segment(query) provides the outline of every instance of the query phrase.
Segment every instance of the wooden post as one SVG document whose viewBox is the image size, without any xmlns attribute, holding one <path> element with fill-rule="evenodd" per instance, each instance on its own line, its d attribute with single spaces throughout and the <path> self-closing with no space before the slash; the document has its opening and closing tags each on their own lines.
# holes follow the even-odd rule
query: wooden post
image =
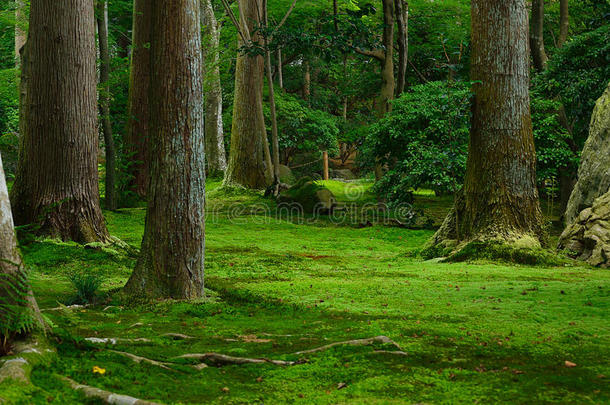
<svg viewBox="0 0 610 405">
<path fill-rule="evenodd" d="M 329 180 L 329 166 L 328 153 L 327 151 L 323 151 L 323 157 L 324 167 L 323 176 L 324 180 Z"/>
</svg>

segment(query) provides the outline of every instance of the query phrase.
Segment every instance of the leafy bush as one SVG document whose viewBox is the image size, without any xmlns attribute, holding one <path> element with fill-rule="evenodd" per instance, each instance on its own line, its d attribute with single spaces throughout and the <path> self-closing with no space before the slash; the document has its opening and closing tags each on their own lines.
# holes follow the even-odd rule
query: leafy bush
<svg viewBox="0 0 610 405">
<path fill-rule="evenodd" d="M 431 82 L 412 88 L 393 102 L 393 111 L 377 123 L 370 127 L 370 131 L 365 141 L 361 157 L 363 165 L 372 168 L 378 161 L 390 168 L 376 185 L 376 191 L 390 202 L 395 201 L 409 201 L 409 194 L 412 189 L 424 187 L 431 188 L 439 193 L 455 192 L 461 185 L 465 171 L 469 130 L 469 109 L 471 92 L 468 83 L 458 82 Z"/>
<path fill-rule="evenodd" d="M 68 277 L 70 281 L 76 290 L 76 294 L 69 302 L 69 304 L 88 304 L 94 301 L 97 294 L 98 290 L 102 283 L 102 277 L 97 273 L 89 271 L 74 271 L 69 274 Z"/>
<path fill-rule="evenodd" d="M 545 71 L 534 78 L 533 85 L 536 92 L 547 99 L 558 100 L 565 108 L 568 124 L 571 129 L 574 140 L 580 149 L 587 138 L 590 119 L 596 100 L 602 95 L 610 79 L 610 25 L 606 25 L 596 30 L 575 37 L 568 42 L 552 56 Z"/>
<path fill-rule="evenodd" d="M 337 123 L 337 118 L 323 111 L 311 109 L 296 97 L 278 92 L 276 96 L 276 101 L 279 141 L 281 153 L 281 160 L 286 165 L 295 153 L 314 152 L 326 150 L 330 153 L 337 153 L 337 138 L 339 134 Z M 266 124 L 271 125 L 269 107 L 265 105 Z M 268 134 L 272 129 L 268 128 Z"/>
</svg>

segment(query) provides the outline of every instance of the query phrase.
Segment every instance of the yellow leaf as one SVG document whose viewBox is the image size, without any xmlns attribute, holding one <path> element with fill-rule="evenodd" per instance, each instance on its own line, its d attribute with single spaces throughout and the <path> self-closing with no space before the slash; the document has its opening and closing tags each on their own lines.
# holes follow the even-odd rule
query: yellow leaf
<svg viewBox="0 0 610 405">
<path fill-rule="evenodd" d="M 94 374 L 97 373 L 102 375 L 106 373 L 106 370 L 97 366 L 94 366 L 92 371 L 93 371 Z"/>
</svg>

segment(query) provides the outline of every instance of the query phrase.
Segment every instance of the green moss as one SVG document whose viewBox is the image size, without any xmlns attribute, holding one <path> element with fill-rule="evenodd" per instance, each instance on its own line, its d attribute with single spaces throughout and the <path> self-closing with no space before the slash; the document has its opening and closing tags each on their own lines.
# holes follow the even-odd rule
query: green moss
<svg viewBox="0 0 610 405">
<path fill-rule="evenodd" d="M 51 364 L 34 367 L 31 387 L 0 386 L 0 397 L 10 392 L 10 403 L 82 403 L 86 401 L 55 377 L 63 374 L 76 381 L 122 394 L 165 403 L 295 403 L 299 404 L 440 403 L 609 403 L 607 380 L 598 376 L 609 375 L 610 342 L 608 337 L 610 273 L 578 266 L 517 265 L 486 259 L 474 262 L 440 263 L 424 261 L 405 252 L 421 249 L 433 232 L 378 226 L 359 229 L 316 221 L 297 224 L 255 214 L 243 214 L 238 221 L 223 212 L 206 223 L 206 299 L 195 302 L 165 301 L 124 301 L 112 294 L 123 286 L 135 264 L 134 257 L 118 249 L 118 254 L 52 240 L 37 241 L 23 248 L 26 263 L 32 267 L 33 289 L 43 309 L 55 307 L 74 292 L 65 276 L 74 268 L 95 270 L 104 274 L 102 289 L 110 298 L 99 306 L 45 313 L 55 326 L 52 341 L 59 354 Z M 295 352 L 345 340 L 386 335 L 399 344 L 408 356 L 377 352 L 393 348 L 377 345 L 370 347 L 341 346 L 306 356 L 309 362 L 292 367 L 261 365 L 210 367 L 197 371 L 182 363 L 175 372 L 144 364 L 138 364 L 107 349 L 129 352 L 152 359 L 167 361 L 186 353 L 217 352 L 242 356 L 297 360 Z M 138 247 L 143 231 L 145 210 L 137 209 L 105 213 L 111 234 Z M 258 194 L 210 195 L 208 205 L 224 207 L 239 201 L 248 206 L 271 202 Z M 121 343 L 110 347 L 88 344 L 83 337 L 149 338 L 150 343 Z M 162 336 L 171 331 L 195 337 L 181 341 Z M 106 369 L 106 375 L 93 374 L 93 365 Z M 579 366 L 566 369 L 565 360 L 575 362 Z"/>
<path fill-rule="evenodd" d="M 474 241 L 469 243 L 450 254 L 445 261 L 452 262 L 462 262 L 472 260 L 505 261 L 512 263 L 541 266 L 562 266 L 570 263 L 568 258 L 541 248 L 539 243 L 529 244 L 525 240 L 521 240 L 514 244 L 508 244 L 495 241 Z"/>
</svg>

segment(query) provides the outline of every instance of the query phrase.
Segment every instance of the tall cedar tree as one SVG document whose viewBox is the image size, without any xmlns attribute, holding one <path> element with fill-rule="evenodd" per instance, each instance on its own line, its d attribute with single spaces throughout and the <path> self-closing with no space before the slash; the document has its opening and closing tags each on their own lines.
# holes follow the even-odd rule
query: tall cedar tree
<svg viewBox="0 0 610 405">
<path fill-rule="evenodd" d="M 225 180 L 225 184 L 237 184 L 245 187 L 257 189 L 265 188 L 271 183 L 270 170 L 271 159 L 266 145 L 267 139 L 263 110 L 262 97 L 262 90 L 264 74 L 264 61 L 262 55 L 239 51 L 235 71 L 235 84 L 233 114 L 229 160 Z M 244 30 L 253 33 L 251 40 L 255 43 L 263 42 L 254 29 L 260 26 L 262 5 L 260 0 L 239 0 L 240 18 L 240 23 Z M 240 48 L 246 45 L 240 36 L 239 43 Z"/>
<path fill-rule="evenodd" d="M 17 225 L 33 224 L 33 228 L 37 233 L 79 242 L 106 241 L 108 236 L 99 203 L 97 156 L 98 146 L 97 119 L 95 23 L 94 2 L 89 0 L 31 0 L 28 41 L 23 50 L 23 71 L 27 73 L 21 109 L 21 141 L 16 180 L 11 192 L 14 218 Z"/>
<path fill-rule="evenodd" d="M 542 237 L 541 213 L 536 185 L 536 162 L 530 113 L 529 94 L 528 21 L 526 0 L 472 0 L 472 63 L 471 77 L 475 83 L 469 150 L 463 195 L 458 196 L 453 210 L 435 236 L 432 242 L 437 244 L 446 240 L 471 241 L 497 240 L 512 243 L 518 240 L 529 241 L 537 246 Z"/>
<path fill-rule="evenodd" d="M 151 55 L 150 112 L 150 175 L 146 221 L 141 251 L 136 267 L 125 288 L 128 294 L 148 297 L 185 299 L 202 297 L 204 293 L 204 225 L 205 176 L 203 95 L 202 80 L 202 60 L 199 0 L 150 0 L 152 23 L 150 51 Z"/>
<path fill-rule="evenodd" d="M 150 47 L 152 23 L 152 2 L 148 0 L 134 0 L 133 7 L 133 22 L 131 68 L 130 73 L 128 109 L 128 117 L 126 141 L 127 149 L 132 161 L 129 172 L 132 176 L 131 182 L 132 190 L 141 197 L 145 197 L 147 192 L 149 159 L 148 153 L 150 112 L 149 91 L 151 72 Z"/>
<path fill-rule="evenodd" d="M 220 27 L 215 16 L 211 0 L 201 0 L 201 14 L 204 36 L 203 52 L 204 60 L 205 118 L 205 144 L 208 174 L 214 176 L 224 174 L 227 168 L 222 115 L 222 90 L 220 78 L 219 50 L 220 32 Z"/>
</svg>

